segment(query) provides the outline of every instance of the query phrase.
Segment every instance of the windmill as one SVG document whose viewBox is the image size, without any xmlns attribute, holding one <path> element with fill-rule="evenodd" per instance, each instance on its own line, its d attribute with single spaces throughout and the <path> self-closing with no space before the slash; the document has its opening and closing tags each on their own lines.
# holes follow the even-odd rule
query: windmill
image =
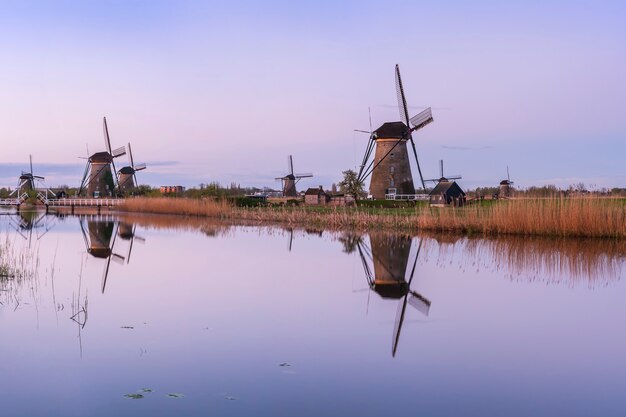
<svg viewBox="0 0 626 417">
<path fill-rule="evenodd" d="M 78 193 L 80 196 L 85 190 L 89 197 L 110 196 L 115 195 L 116 188 L 120 188 L 116 184 L 118 178 L 112 174 L 116 172 L 114 160 L 126 153 L 125 147 L 120 147 L 116 149 L 112 149 L 107 126 L 106 117 L 103 117 L 103 123 L 104 139 L 106 150 L 105 152 L 97 152 L 88 157 L 82 181 Z"/>
<path fill-rule="evenodd" d="M 292 155 L 288 155 L 288 174 L 282 177 L 275 178 L 275 180 L 281 180 L 282 184 L 282 191 L 284 197 L 297 197 L 296 185 L 300 179 L 305 178 L 313 177 L 313 173 L 308 173 L 294 174 L 293 161 Z"/>
<path fill-rule="evenodd" d="M 406 312 L 407 304 L 428 317 L 431 302 L 420 294 L 412 290 L 411 286 L 415 273 L 416 266 L 422 245 L 421 238 L 415 252 L 414 259 L 407 281 L 407 277 L 410 254 L 413 245 L 411 238 L 400 236 L 389 236 L 370 234 L 371 249 L 362 238 L 357 239 L 355 244 L 360 256 L 369 288 L 375 291 L 384 299 L 394 299 L 399 300 L 398 311 L 392 336 L 392 356 L 395 357 Z M 373 263 L 373 269 L 369 264 Z"/>
<path fill-rule="evenodd" d="M 22 196 L 26 192 L 39 189 L 38 188 L 44 189 L 46 194 L 54 194 L 44 185 L 43 180 L 46 179 L 42 176 L 34 175 L 32 159 L 32 155 L 29 155 L 29 161 L 30 171 L 22 171 L 20 176 L 18 180 L 18 184 L 15 190 L 10 193 L 10 196 L 15 196 L 13 195 Z"/>
<path fill-rule="evenodd" d="M 515 182 L 511 181 L 509 172 L 509 168 L 507 165 L 507 179 L 501 181 L 499 185 L 498 197 L 501 198 L 508 198 L 512 196 L 512 194 L 513 188 L 511 187 L 514 183 Z"/>
<path fill-rule="evenodd" d="M 433 121 L 432 112 L 430 107 L 410 118 L 399 68 L 396 64 L 395 71 L 397 95 L 401 121 L 385 123 L 374 131 L 367 132 L 370 136 L 359 171 L 358 180 L 362 184 L 371 174 L 370 193 L 374 199 L 384 199 L 389 194 L 415 195 L 415 189 L 411 172 L 409 153 L 406 144 L 410 142 L 420 178 L 422 189 L 426 190 L 412 133 L 422 128 Z M 370 158 L 375 151 L 373 159 Z"/>
<path fill-rule="evenodd" d="M 111 260 L 124 265 L 125 257 L 113 252 L 118 224 L 112 221 L 102 220 L 97 218 L 93 218 L 87 221 L 87 227 L 85 227 L 82 216 L 79 221 L 87 252 L 93 257 L 105 260 L 105 264 L 102 277 L 102 292 L 104 293 L 110 268 Z"/>
<path fill-rule="evenodd" d="M 440 177 L 435 179 L 428 179 L 423 181 L 425 181 L 438 183 L 442 182 L 446 182 L 453 181 L 458 179 L 462 179 L 462 175 L 455 175 L 451 176 L 447 175 L 444 175 L 444 162 L 443 160 L 439 160 L 440 170 Z"/>
<path fill-rule="evenodd" d="M 132 150 L 130 143 L 128 143 L 128 152 L 130 164 L 129 166 L 126 166 L 120 169 L 118 173 L 118 178 L 119 190 L 123 193 L 132 189 L 136 187 L 138 184 L 136 176 L 136 172 L 146 169 L 147 167 L 145 163 L 135 165 L 133 157 Z"/>
</svg>

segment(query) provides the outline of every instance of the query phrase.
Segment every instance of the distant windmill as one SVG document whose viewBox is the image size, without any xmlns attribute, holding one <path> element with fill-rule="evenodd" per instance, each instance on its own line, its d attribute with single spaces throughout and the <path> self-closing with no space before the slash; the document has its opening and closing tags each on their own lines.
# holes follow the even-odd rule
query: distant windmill
<svg viewBox="0 0 626 417">
<path fill-rule="evenodd" d="M 89 197 L 106 196 L 111 196 L 115 195 L 117 177 L 112 174 L 116 172 L 114 159 L 124 155 L 126 152 L 123 146 L 116 149 L 112 149 L 107 126 L 106 117 L 103 117 L 103 127 L 106 152 L 98 152 L 88 157 L 83 178 L 78 193 L 80 196 L 85 190 Z"/>
<path fill-rule="evenodd" d="M 508 198 L 512 196 L 512 192 L 513 190 L 511 186 L 515 183 L 510 179 L 509 171 L 509 167 L 507 165 L 507 179 L 501 181 L 499 185 L 499 189 L 498 196 L 500 198 Z"/>
<path fill-rule="evenodd" d="M 43 183 L 44 177 L 35 175 L 33 171 L 32 155 L 29 156 L 30 171 L 22 171 L 20 176 L 18 182 L 17 188 L 10 193 L 10 197 L 15 195 L 20 196 L 24 193 L 33 190 L 37 190 L 37 185 L 45 190 L 46 193 L 50 192 L 51 193 Z"/>
<path fill-rule="evenodd" d="M 453 180 L 462 179 L 462 175 L 455 175 L 451 176 L 447 175 L 444 175 L 444 162 L 443 160 L 439 160 L 440 170 L 440 177 L 436 179 L 428 179 L 424 181 L 426 181 L 438 183 L 441 182 L 447 182 Z"/>
<path fill-rule="evenodd" d="M 356 239 L 356 246 L 360 255 L 365 274 L 369 287 L 377 293 L 384 299 L 400 299 L 398 312 L 392 337 L 392 356 L 395 357 L 406 312 L 407 304 L 428 317 L 431 302 L 420 294 L 410 289 L 415 273 L 416 266 L 422 245 L 422 240 L 419 241 L 410 273 L 407 268 L 412 244 L 411 238 L 399 236 L 387 236 L 370 234 L 371 249 L 362 238 Z M 408 281 L 405 279 L 408 273 Z"/>
<path fill-rule="evenodd" d="M 105 260 L 105 264 L 102 279 L 102 292 L 104 293 L 109 272 L 111 260 L 124 265 L 125 257 L 113 252 L 115 243 L 117 224 L 112 221 L 107 220 L 95 219 L 87 220 L 87 227 L 85 227 L 82 216 L 80 219 L 80 225 L 87 251 L 93 257 Z"/>
<path fill-rule="evenodd" d="M 282 188 L 283 196 L 288 197 L 297 197 L 297 193 L 296 186 L 300 179 L 305 178 L 313 177 L 313 173 L 308 173 L 294 174 L 293 161 L 292 155 L 288 155 L 288 174 L 282 177 L 274 178 L 282 181 Z"/>
<path fill-rule="evenodd" d="M 420 178 L 422 189 L 426 189 L 420 166 L 414 141 L 411 133 L 420 129 L 433 121 L 432 112 L 430 107 L 410 118 L 400 73 L 399 66 L 396 65 L 395 70 L 397 95 L 401 121 L 385 123 L 373 132 L 365 132 L 371 135 L 359 170 L 358 181 L 362 184 L 371 174 L 370 193 L 374 199 L 384 199 L 387 194 L 403 194 L 408 195 L 415 194 L 415 189 L 411 172 L 409 155 L 406 144 L 410 142 Z M 375 149 L 374 159 L 370 157 Z"/>
<path fill-rule="evenodd" d="M 136 176 L 136 172 L 146 169 L 147 167 L 145 163 L 135 165 L 134 161 L 131 146 L 128 142 L 128 152 L 130 163 L 130 165 L 124 167 L 119 170 L 118 175 L 119 190 L 123 193 L 132 189 L 136 187 L 138 184 Z"/>
</svg>

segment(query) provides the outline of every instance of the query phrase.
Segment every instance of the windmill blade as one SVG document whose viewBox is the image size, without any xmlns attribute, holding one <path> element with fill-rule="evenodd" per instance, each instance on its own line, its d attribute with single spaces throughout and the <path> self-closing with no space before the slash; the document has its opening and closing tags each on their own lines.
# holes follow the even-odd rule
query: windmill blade
<svg viewBox="0 0 626 417">
<path fill-rule="evenodd" d="M 371 108 L 369 105 L 368 107 L 369 123 L 370 133 L 373 132 L 372 125 Z"/>
<path fill-rule="evenodd" d="M 81 216 L 79 219 L 79 222 L 83 238 L 87 249 L 90 247 L 89 239 L 88 239 L 83 222 L 83 218 Z"/>
<path fill-rule="evenodd" d="M 426 189 L 425 184 L 422 173 L 417 153 L 415 144 L 411 134 L 409 134 L 409 137 L 416 163 L 421 182 L 423 190 L 425 191 Z"/>
<path fill-rule="evenodd" d="M 133 223 L 132 231 L 132 235 L 130 240 L 129 247 L 127 255 L 127 265 L 130 261 L 131 254 L 132 252 L 133 244 L 135 237 L 136 224 L 135 226 Z"/>
<path fill-rule="evenodd" d="M 509 169 L 508 164 L 507 166 L 507 180 L 510 184 L 510 180 Z"/>
<path fill-rule="evenodd" d="M 87 161 L 83 177 L 81 181 L 81 184 L 77 194 L 79 197 L 87 186 L 87 178 L 90 168 L 91 163 L 88 159 Z"/>
<path fill-rule="evenodd" d="M 432 109 L 429 107 L 421 112 L 414 116 L 410 119 L 411 129 L 413 131 L 420 129 L 430 123 L 434 121 L 432 114 Z"/>
<path fill-rule="evenodd" d="M 288 166 L 289 174 L 292 175 L 294 174 L 293 164 L 293 160 L 292 155 L 289 155 L 288 158 Z"/>
<path fill-rule="evenodd" d="M 371 131 L 367 131 L 358 129 L 353 129 L 353 131 L 363 133 L 369 134 L 373 133 Z"/>
<path fill-rule="evenodd" d="M 396 64 L 395 71 L 397 96 L 399 109 L 401 120 L 405 125 L 409 126 L 409 121 L 408 110 L 405 96 L 402 82 L 398 63 Z"/>
<path fill-rule="evenodd" d="M 132 150 L 130 142 L 126 145 L 128 146 L 128 151 L 130 162 L 132 168 L 135 169 L 134 161 L 133 159 Z"/>
<path fill-rule="evenodd" d="M 120 147 L 115 149 L 111 152 L 110 153 L 113 158 L 116 158 L 125 154 L 126 154 L 126 150 L 124 146 Z"/>
<path fill-rule="evenodd" d="M 395 357 L 398 345 L 404 319 L 407 305 L 408 292 L 404 297 L 402 302 L 399 305 L 398 314 L 397 312 L 392 342 L 392 357 Z"/>
<path fill-rule="evenodd" d="M 292 249 L 293 237 L 293 229 L 290 229 L 289 231 L 290 233 L 288 246 L 288 250 L 290 253 Z"/>
<path fill-rule="evenodd" d="M 30 174 L 32 178 L 33 175 L 33 168 L 32 159 L 32 155 L 29 155 L 30 169 Z"/>
<path fill-rule="evenodd" d="M 299 174 L 295 174 L 293 175 L 297 178 L 304 178 L 313 177 L 313 173 L 297 173 Z"/>
<path fill-rule="evenodd" d="M 124 265 L 126 257 L 125 259 L 125 257 L 118 254 L 112 253 L 111 258 L 113 261 L 120 265 Z"/>
<path fill-rule="evenodd" d="M 103 273 L 102 280 L 102 285 L 101 290 L 103 294 L 104 294 L 108 276 L 111 259 L 111 256 L 109 256 L 106 261 L 105 266 Z"/>
<path fill-rule="evenodd" d="M 111 154 L 111 147 L 108 129 L 106 118 L 105 116 L 103 119 L 103 128 L 105 144 L 106 149 L 109 154 Z"/>
<path fill-rule="evenodd" d="M 411 295 L 408 300 L 408 304 L 426 316 L 428 316 L 431 303 L 428 299 L 415 292 L 411 291 Z"/>
<path fill-rule="evenodd" d="M 135 172 L 136 171 L 139 171 L 143 170 L 147 168 L 147 165 L 145 163 L 141 163 L 134 167 Z"/>
</svg>

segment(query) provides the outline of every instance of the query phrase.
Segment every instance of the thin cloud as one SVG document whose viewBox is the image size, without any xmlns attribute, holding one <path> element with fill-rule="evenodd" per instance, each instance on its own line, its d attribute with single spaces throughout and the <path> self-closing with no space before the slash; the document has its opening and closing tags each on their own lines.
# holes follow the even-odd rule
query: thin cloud
<svg viewBox="0 0 626 417">
<path fill-rule="evenodd" d="M 479 146 L 477 147 L 461 146 L 457 146 L 441 145 L 441 148 L 452 150 L 459 150 L 463 151 L 478 150 L 492 149 L 496 147 L 492 145 Z"/>
<path fill-rule="evenodd" d="M 152 166 L 176 166 L 181 164 L 181 161 L 170 161 L 164 160 L 166 161 L 150 161 L 146 162 L 147 165 Z"/>
<path fill-rule="evenodd" d="M 452 108 L 448 107 L 443 107 L 423 106 L 415 106 L 407 105 L 407 108 L 413 110 L 422 110 L 426 109 L 430 107 L 434 110 L 449 110 Z M 375 107 L 386 108 L 398 108 L 398 105 L 380 104 L 376 105 L 375 106 Z"/>
</svg>

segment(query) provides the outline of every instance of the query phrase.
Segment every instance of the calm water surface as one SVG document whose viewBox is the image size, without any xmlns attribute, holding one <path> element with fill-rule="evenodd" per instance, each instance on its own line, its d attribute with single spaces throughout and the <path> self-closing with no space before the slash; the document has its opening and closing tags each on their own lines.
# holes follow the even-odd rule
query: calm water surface
<svg viewBox="0 0 626 417">
<path fill-rule="evenodd" d="M 625 242 L 529 239 L 488 240 L 430 236 L 405 237 L 381 234 L 361 235 L 261 227 L 172 222 L 164 218 L 56 217 L 36 215 L 0 215 L 2 258 L 21 268 L 25 275 L 0 279 L 0 358 L 2 416 L 306 416 L 341 415 L 378 416 L 403 415 L 446 416 L 620 416 L 626 415 L 626 322 Z M 124 397 L 133 394 L 144 395 L 137 400 Z"/>
</svg>

